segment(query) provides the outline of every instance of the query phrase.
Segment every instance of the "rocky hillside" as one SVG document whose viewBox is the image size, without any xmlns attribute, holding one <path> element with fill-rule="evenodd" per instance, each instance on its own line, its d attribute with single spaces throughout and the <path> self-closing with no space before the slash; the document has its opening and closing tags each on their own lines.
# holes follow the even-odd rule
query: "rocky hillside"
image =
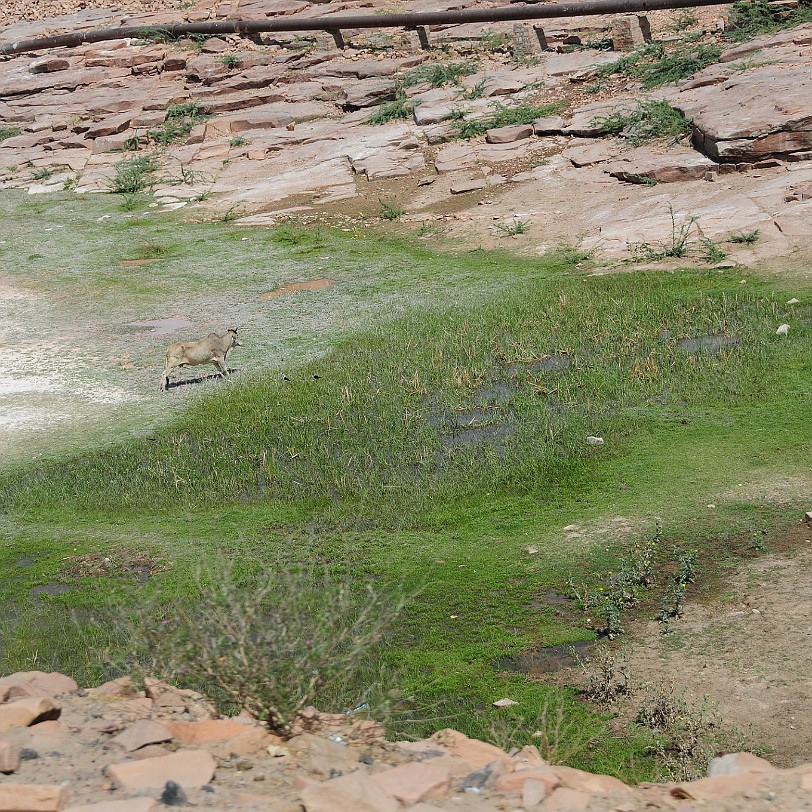
<svg viewBox="0 0 812 812">
<path fill-rule="evenodd" d="M 6 59 L 0 67 L 0 187 L 25 187 L 33 194 L 71 188 L 80 193 L 146 190 L 164 208 L 187 207 L 193 216 L 240 216 L 245 223 L 270 224 L 289 217 L 365 222 L 377 219 L 379 199 L 392 203 L 390 217 L 422 225 L 427 240 L 437 233 L 477 238 L 479 245 L 510 234 L 538 254 L 562 239 L 609 258 L 628 258 L 634 247 L 666 245 L 680 225 L 696 226 L 696 237 L 722 244 L 737 234 L 757 234 L 752 240 L 730 244 L 724 252 L 745 263 L 809 248 L 812 221 L 812 24 L 732 45 L 720 39 L 721 21 L 705 10 L 687 21 L 692 30 L 675 34 L 673 16 L 652 16 L 656 43 L 675 50 L 644 55 L 662 69 L 686 55 L 713 61 L 688 79 L 651 86 L 651 73 L 640 73 L 638 51 L 606 50 L 634 43 L 635 21 L 612 18 L 573 18 L 544 25 L 548 49 L 543 51 L 530 25 L 449 26 L 430 31 L 432 51 L 421 50 L 415 34 L 401 31 L 345 32 L 346 48 L 338 50 L 330 35 L 262 35 L 261 43 L 237 38 L 178 41 L 116 41 Z M 180 19 L 324 14 L 327 7 L 298 0 L 258 0 L 136 15 L 98 9 L 40 22 L 20 22 L 0 31 L 2 43 L 53 31 L 136 23 L 154 26 Z M 647 139 L 645 130 L 662 114 L 673 117 L 671 135 Z M 360 3 L 332 3 L 328 13 L 359 9 Z M 409 11 L 437 5 L 412 2 Z"/>
<path fill-rule="evenodd" d="M 709 765 L 709 777 L 688 783 L 628 786 L 614 778 L 547 763 L 533 745 L 509 753 L 446 728 L 423 741 L 386 741 L 383 729 L 373 722 L 308 709 L 299 716 L 292 738 L 282 741 L 245 713 L 235 718 L 221 718 L 203 695 L 149 679 L 143 692 L 127 677 L 89 689 L 80 689 L 72 679 L 60 674 L 35 671 L 12 674 L 0 680 L 0 812 L 147 812 L 171 805 L 221 810 L 244 808 L 280 812 L 384 812 L 462 809 L 486 812 L 509 809 L 538 810 L 542 812 L 631 812 L 654 809 L 693 810 L 812 809 L 812 764 L 781 771 L 755 755 L 740 753 L 715 758 Z"/>
</svg>

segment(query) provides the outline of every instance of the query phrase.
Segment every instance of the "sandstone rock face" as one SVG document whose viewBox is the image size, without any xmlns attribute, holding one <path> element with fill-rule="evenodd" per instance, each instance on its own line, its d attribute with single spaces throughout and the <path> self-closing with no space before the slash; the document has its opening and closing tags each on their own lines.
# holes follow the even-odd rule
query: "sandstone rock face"
<svg viewBox="0 0 812 812">
<path fill-rule="evenodd" d="M 306 812 L 397 812 L 401 807 L 397 800 L 381 788 L 377 782 L 372 780 L 369 776 L 354 773 L 330 781 L 314 784 L 304 789 L 301 795 L 301 802 Z"/>
<path fill-rule="evenodd" d="M 693 139 L 696 147 L 714 159 L 727 162 L 756 161 L 772 156 L 780 156 L 812 148 L 812 65 L 791 67 L 767 65 L 754 70 L 736 74 L 719 85 L 710 85 L 686 92 L 683 99 L 678 96 L 673 103 L 686 117 L 693 120 Z"/>
<path fill-rule="evenodd" d="M 169 741 L 173 738 L 173 735 L 165 725 L 149 720 L 140 720 L 123 732 L 114 737 L 111 742 L 128 752 L 137 750 L 147 745 Z"/>
<path fill-rule="evenodd" d="M 212 742 L 228 741 L 247 732 L 246 725 L 241 722 L 230 719 L 213 719 L 198 722 L 176 721 L 169 721 L 166 726 L 166 731 L 170 738 L 174 737 L 185 744 L 196 745 Z M 165 742 L 168 739 L 160 739 Z"/>
<path fill-rule="evenodd" d="M 499 144 L 512 143 L 519 140 L 532 137 L 534 133 L 534 129 L 532 125 L 512 125 L 488 130 L 486 134 L 486 142 L 492 144 Z"/>
<path fill-rule="evenodd" d="M 11 741 L 0 741 L 0 773 L 7 774 L 13 773 L 19 769 L 20 763 L 20 747 Z"/>
<path fill-rule="evenodd" d="M 654 148 L 640 148 L 618 155 L 617 159 L 609 162 L 604 168 L 611 176 L 633 183 L 644 183 L 651 181 L 667 183 L 701 179 L 709 172 L 718 169 L 718 164 L 701 154 L 687 148 L 674 148 L 666 150 Z"/>
<path fill-rule="evenodd" d="M 163 788 L 168 781 L 173 781 L 184 788 L 198 788 L 209 783 L 214 775 L 216 763 L 213 757 L 205 751 L 183 751 L 167 756 L 152 758 L 128 763 L 112 764 L 107 769 L 107 775 L 118 785 L 127 789 L 154 790 Z"/>
<path fill-rule="evenodd" d="M 70 794 L 67 788 L 57 786 L 21 784 L 6 784 L 0 786 L 0 812 L 62 812 L 67 802 Z"/>
<path fill-rule="evenodd" d="M 105 801 L 100 803 L 84 804 L 68 807 L 64 812 L 157 812 L 160 808 L 158 803 L 151 798 L 145 797 L 122 800 Z"/>
<path fill-rule="evenodd" d="M 374 780 L 382 789 L 405 805 L 409 806 L 425 800 L 443 795 L 449 789 L 451 778 L 449 770 L 445 767 L 428 762 L 424 764 L 415 763 L 399 766 L 374 776 Z"/>
<path fill-rule="evenodd" d="M 0 705 L 0 733 L 16 728 L 26 727 L 45 720 L 58 718 L 61 712 L 61 705 L 54 700 L 47 697 L 40 698 L 26 698 Z"/>
<path fill-rule="evenodd" d="M 0 690 L 7 688 L 9 697 L 27 697 L 49 696 L 54 697 L 77 690 L 77 683 L 71 678 L 58 673 L 47 673 L 39 671 L 31 671 L 29 672 L 20 672 L 0 679 Z"/>
<path fill-rule="evenodd" d="M 395 82 L 387 79 L 368 79 L 342 87 L 339 96 L 340 103 L 343 108 L 349 110 L 370 107 L 395 98 L 396 92 Z"/>
</svg>

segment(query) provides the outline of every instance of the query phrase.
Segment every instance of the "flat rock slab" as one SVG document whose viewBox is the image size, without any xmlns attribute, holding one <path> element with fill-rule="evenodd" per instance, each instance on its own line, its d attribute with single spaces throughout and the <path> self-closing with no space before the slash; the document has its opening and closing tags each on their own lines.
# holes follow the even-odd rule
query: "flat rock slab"
<svg viewBox="0 0 812 812">
<path fill-rule="evenodd" d="M 47 697 L 33 697 L 21 699 L 0 706 L 0 732 L 4 732 L 14 728 L 27 727 L 41 721 L 57 719 L 61 712 L 61 705 L 51 698 Z"/>
<path fill-rule="evenodd" d="M 565 76 L 578 73 L 591 68 L 613 63 L 624 56 L 619 52 L 600 52 L 585 50 L 570 53 L 552 54 L 545 59 L 544 66 L 545 72 L 551 76 Z"/>
<path fill-rule="evenodd" d="M 532 137 L 534 133 L 534 129 L 533 125 L 511 125 L 488 130 L 486 134 L 486 141 L 490 144 L 504 144 L 513 142 Z"/>
<path fill-rule="evenodd" d="M 64 812 L 154 812 L 160 808 L 157 802 L 151 798 L 145 797 L 124 800 L 112 801 L 105 801 L 100 803 L 84 804 L 68 807 Z"/>
<path fill-rule="evenodd" d="M 721 83 L 693 89 L 677 96 L 672 103 L 689 119 L 693 120 L 694 142 L 699 149 L 714 159 L 727 162 L 758 161 L 812 148 L 812 64 L 798 66 L 768 65 L 738 74 Z"/>
<path fill-rule="evenodd" d="M 129 752 L 137 750 L 148 745 L 170 741 L 174 737 L 171 731 L 164 725 L 158 722 L 149 720 L 139 720 L 110 741 Z"/>
<path fill-rule="evenodd" d="M 13 784 L 0 785 L 0 812 L 62 812 L 70 796 L 69 790 L 64 787 L 49 785 Z"/>
<path fill-rule="evenodd" d="M 144 790 L 150 789 L 154 790 L 163 788 L 167 781 L 174 781 L 185 789 L 197 789 L 209 783 L 213 777 L 216 767 L 216 762 L 212 755 L 205 751 L 181 751 L 167 756 L 111 765 L 107 768 L 107 776 L 122 788 Z"/>
<path fill-rule="evenodd" d="M 636 183 L 644 183 L 652 181 L 665 183 L 701 179 L 709 172 L 719 169 L 717 164 L 702 154 L 688 148 L 676 148 L 668 150 L 661 150 L 650 147 L 640 147 L 620 156 L 617 160 L 611 162 L 604 168 L 610 175 L 624 181 Z"/>
</svg>

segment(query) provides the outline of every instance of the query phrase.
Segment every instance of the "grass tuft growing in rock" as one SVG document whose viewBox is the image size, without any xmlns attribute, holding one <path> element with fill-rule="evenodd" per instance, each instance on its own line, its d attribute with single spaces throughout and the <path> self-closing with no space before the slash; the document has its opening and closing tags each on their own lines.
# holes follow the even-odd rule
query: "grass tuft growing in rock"
<svg viewBox="0 0 812 812">
<path fill-rule="evenodd" d="M 633 146 L 639 146 L 649 141 L 662 138 L 683 138 L 691 133 L 691 123 L 666 100 L 647 100 L 638 103 L 636 108 L 630 111 L 619 111 L 596 121 L 602 134 L 618 135 Z"/>
<path fill-rule="evenodd" d="M 409 87 L 427 82 L 432 88 L 438 88 L 447 85 L 458 85 L 461 78 L 475 73 L 478 68 L 478 63 L 470 59 L 459 62 L 424 64 L 410 70 L 403 77 L 404 86 Z"/>
<path fill-rule="evenodd" d="M 153 174 L 157 168 L 157 164 L 153 156 L 139 156 L 119 162 L 116 166 L 116 171 L 110 186 L 110 192 L 125 195 L 134 195 L 150 187 L 154 181 Z"/>
<path fill-rule="evenodd" d="M 20 135 L 21 131 L 19 127 L 8 125 L 0 125 L 0 142 L 16 136 Z"/>
<path fill-rule="evenodd" d="M 719 46 L 692 42 L 681 42 L 671 46 L 655 41 L 633 51 L 615 62 L 601 67 L 597 73 L 599 79 L 617 75 L 639 80 L 645 88 L 649 89 L 688 78 L 709 65 L 718 62 L 723 49 Z"/>
<path fill-rule="evenodd" d="M 401 120 L 407 120 L 412 117 L 414 106 L 413 102 L 409 100 L 401 91 L 394 100 L 385 103 L 373 114 L 364 121 L 368 124 L 381 125 L 392 121 Z"/>
<path fill-rule="evenodd" d="M 747 0 L 747 2 L 737 2 L 732 5 L 729 18 L 724 35 L 725 39 L 734 42 L 743 42 L 763 34 L 767 34 L 812 21 L 812 5 L 808 2 L 800 2 L 793 8 L 779 4 L 773 4 L 766 0 Z"/>
<path fill-rule="evenodd" d="M 514 107 L 508 107 L 500 103 L 493 103 L 493 113 L 482 118 L 467 120 L 462 118 L 452 121 L 452 126 L 458 138 L 466 139 L 484 134 L 489 129 L 512 125 L 532 124 L 536 119 L 559 113 L 566 106 L 562 101 L 539 106 L 527 104 Z"/>
<path fill-rule="evenodd" d="M 165 121 L 160 127 L 147 131 L 148 138 L 160 146 L 167 146 L 188 136 L 194 126 L 207 120 L 209 116 L 203 112 L 203 108 L 196 102 L 187 102 L 178 104 L 170 104 L 167 108 Z"/>
</svg>

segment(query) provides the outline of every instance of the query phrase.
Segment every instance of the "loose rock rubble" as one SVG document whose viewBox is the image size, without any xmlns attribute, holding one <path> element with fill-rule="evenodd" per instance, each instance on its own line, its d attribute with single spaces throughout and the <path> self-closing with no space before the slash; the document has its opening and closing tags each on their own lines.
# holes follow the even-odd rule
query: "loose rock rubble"
<svg viewBox="0 0 812 812">
<path fill-rule="evenodd" d="M 167 805 L 217 809 L 258 809 L 279 812 L 427 812 L 462 808 L 479 812 L 514 809 L 544 812 L 631 812 L 655 809 L 694 810 L 812 809 L 812 764 L 781 770 L 751 753 L 735 753 L 712 759 L 706 778 L 686 783 L 627 785 L 612 777 L 547 763 L 533 745 L 507 752 L 447 728 L 422 741 L 386 741 L 383 729 L 372 721 L 307 710 L 298 717 L 291 739 L 283 742 L 246 714 L 224 720 L 201 694 L 149 679 L 142 692 L 127 676 L 94 688 L 81 689 L 68 677 L 34 671 L 0 677 L 0 713 L 6 721 L 0 740 L 0 812 L 154 812 Z"/>
<path fill-rule="evenodd" d="M 425 62 L 449 60 L 421 49 L 407 32 L 346 32 L 349 45 L 339 51 L 329 35 L 266 34 L 257 42 L 236 37 L 174 42 L 112 41 L 0 61 L 0 187 L 23 187 L 33 194 L 72 188 L 78 193 L 109 192 L 118 164 L 134 155 L 159 153 L 162 181 L 152 191 L 160 207 L 197 209 L 202 217 L 237 211 L 247 224 L 274 224 L 290 210 L 315 213 L 341 201 L 376 199 L 387 183 L 400 180 L 399 197 L 409 196 L 405 220 L 424 221 L 453 195 L 455 213 L 441 217 L 473 232 L 482 218 L 475 208 L 485 195 L 503 209 L 515 201 L 537 202 L 522 208 L 540 236 L 539 252 L 556 239 L 570 239 L 606 257 L 627 257 L 629 243 L 667 238 L 670 228 L 667 204 L 693 218 L 709 239 L 745 229 L 760 229 L 759 246 L 740 249 L 743 259 L 785 255 L 810 238 L 812 217 L 807 195 L 792 191 L 812 181 L 812 24 L 729 48 L 720 60 L 683 83 L 643 94 L 634 82 L 616 98 L 586 103 L 576 88 L 599 66 L 620 58 L 621 52 L 564 49 L 568 35 L 610 31 L 613 17 L 558 20 L 545 28 L 551 50 L 519 64 L 505 53 L 481 51 L 479 69 L 456 85 L 399 84 L 400 76 Z M 155 26 L 184 20 L 312 15 L 386 8 L 382 0 L 321 4 L 294 0 L 206 3 L 175 10 L 144 0 L 133 12 L 98 7 L 39 21 L 30 18 L 73 9 L 68 3 L 31 5 L 31 15 L 10 6 L 0 38 L 3 42 L 60 31 L 128 24 Z M 645 98 L 666 99 L 694 122 L 693 145 L 664 143 L 632 149 L 620 139 L 602 137 L 600 120 Z M 455 141 L 455 121 L 488 118 L 499 105 L 546 104 L 566 98 L 569 108 L 529 124 L 490 128 L 484 136 Z M 186 137 L 159 151 L 155 144 L 174 105 L 191 105 L 205 115 Z M 464 24 L 432 30 L 432 42 L 453 49 L 476 44 L 483 28 Z M 403 91 L 410 117 L 376 126 L 366 122 Z M 569 192 L 585 189 L 593 205 L 586 207 Z M 495 34 L 512 34 L 507 23 L 487 26 Z M 430 6 L 416 0 L 402 10 L 421 11 Z M 622 206 L 628 184 L 640 190 Z M 667 195 L 647 187 L 669 183 Z M 705 209 L 725 212 L 716 221 Z M 385 52 L 375 43 L 386 36 Z"/>
</svg>

